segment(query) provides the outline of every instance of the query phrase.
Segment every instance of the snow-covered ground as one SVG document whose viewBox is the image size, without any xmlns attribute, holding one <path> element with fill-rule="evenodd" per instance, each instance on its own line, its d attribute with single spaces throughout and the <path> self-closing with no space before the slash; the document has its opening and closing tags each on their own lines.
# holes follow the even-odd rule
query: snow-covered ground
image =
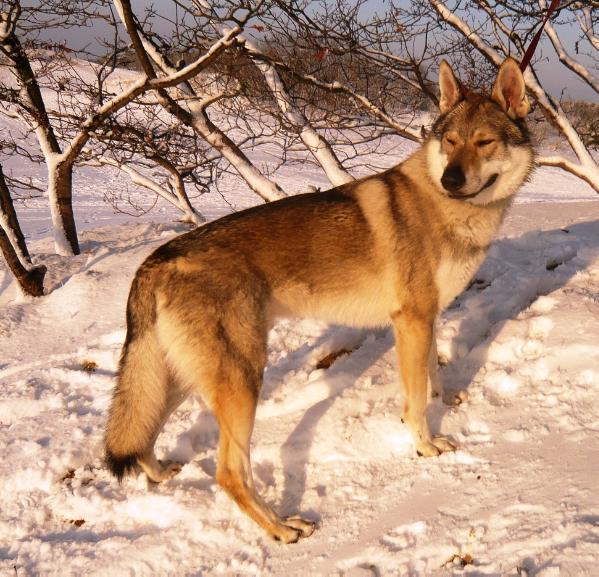
<svg viewBox="0 0 599 577">
<path fill-rule="evenodd" d="M 390 331 L 364 332 L 303 320 L 280 322 L 271 333 L 269 361 L 253 439 L 253 468 L 259 491 L 281 514 L 301 513 L 319 524 L 313 536 L 289 547 L 274 543 L 219 490 L 214 478 L 218 434 L 214 419 L 192 399 L 177 410 L 157 444 L 159 455 L 186 463 L 181 474 L 162 486 L 149 485 L 143 475 L 126 479 L 120 487 L 102 465 L 102 436 L 124 332 L 126 298 L 135 269 L 154 248 L 186 228 L 173 224 L 174 210 L 160 203 L 140 220 L 114 213 L 102 200 L 102 189 L 121 195 L 136 194 L 116 171 L 84 169 L 76 172 L 76 211 L 83 254 L 70 260 L 53 254 L 46 201 L 34 199 L 19 211 L 34 257 L 48 265 L 47 297 L 23 299 L 0 262 L 0 576 L 162 576 L 245 575 L 284 576 L 341 575 L 349 577 L 458 575 L 532 577 L 597 577 L 599 568 L 599 203 L 590 188 L 560 171 L 543 168 L 523 190 L 473 285 L 440 317 L 438 334 L 445 387 L 468 391 L 468 401 L 451 409 L 435 399 L 430 410 L 432 427 L 458 442 L 459 451 L 433 459 L 418 459 L 400 415 L 402 400 Z M 313 166 L 296 164 L 277 172 L 277 179 L 288 192 L 327 184 Z M 210 219 L 232 210 L 218 195 L 205 195 L 195 205 Z M 227 201 L 237 208 L 256 202 L 244 187 L 226 182 Z M 322 358 L 341 349 L 354 350 L 327 369 L 315 368 Z M 387 165 L 407 154 L 412 145 L 401 145 L 387 154 Z M 16 162 L 7 169 L 23 170 Z"/>
<path fill-rule="evenodd" d="M 102 466 L 102 434 L 124 331 L 124 308 L 130 281 L 137 266 L 151 250 L 183 228 L 167 224 L 128 222 L 82 231 L 82 255 L 69 260 L 53 255 L 49 237 L 31 243 L 32 252 L 49 264 L 48 295 L 41 299 L 20 299 L 5 270 L 0 271 L 0 574 L 5 575 L 375 575 L 595 576 L 599 565 L 599 443 L 599 202 L 522 204 L 515 207 L 473 286 L 440 318 L 439 347 L 445 364 L 440 373 L 447 387 L 467 389 L 470 400 L 450 410 L 437 400 L 431 408 L 432 427 L 459 442 L 459 451 L 433 459 L 416 458 L 406 427 L 400 421 L 401 393 L 397 383 L 392 337 L 389 332 L 364 333 L 305 320 L 280 322 L 271 335 L 269 364 L 253 439 L 254 471 L 261 494 L 283 514 L 300 512 L 320 525 L 314 536 L 290 547 L 271 542 L 219 489 L 214 480 L 217 431 L 213 418 L 196 402 L 189 401 L 175 414 L 158 443 L 159 454 L 187 462 L 180 475 L 162 486 L 149 486 L 142 474 L 118 485 Z M 324 370 L 314 368 L 320 359 L 341 348 L 357 349 Z"/>
</svg>

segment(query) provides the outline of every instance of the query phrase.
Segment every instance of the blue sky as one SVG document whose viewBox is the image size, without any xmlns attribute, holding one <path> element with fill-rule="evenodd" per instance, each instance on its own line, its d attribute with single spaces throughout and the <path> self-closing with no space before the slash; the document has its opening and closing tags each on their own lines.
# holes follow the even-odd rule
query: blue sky
<svg viewBox="0 0 599 577">
<path fill-rule="evenodd" d="M 565 95 L 571 98 L 599 101 L 599 96 L 576 76 L 559 63 L 549 42 L 544 38 L 538 48 L 537 53 L 542 57 L 536 65 L 536 69 L 543 83 L 548 91 L 555 96 Z M 58 42 L 65 42 L 69 46 L 76 49 L 86 46 L 95 51 L 99 48 L 95 38 L 102 36 L 107 32 L 107 28 L 99 27 L 95 29 L 89 28 L 53 31 L 47 35 L 47 39 Z M 571 48 L 572 43 L 577 37 L 577 28 L 573 25 L 559 27 L 559 32 L 566 49 Z M 377 11 L 384 11 L 389 5 L 385 0 L 371 0 L 365 7 L 363 13 L 366 18 Z M 166 5 L 164 1 L 156 0 L 131 0 L 134 11 L 141 14 L 146 6 L 152 5 L 156 8 Z"/>
</svg>

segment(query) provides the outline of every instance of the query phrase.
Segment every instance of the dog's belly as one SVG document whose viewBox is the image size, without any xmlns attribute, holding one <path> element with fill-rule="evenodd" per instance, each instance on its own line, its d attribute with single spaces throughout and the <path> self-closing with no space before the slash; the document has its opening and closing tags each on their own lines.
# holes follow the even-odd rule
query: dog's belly
<svg viewBox="0 0 599 577">
<path fill-rule="evenodd" d="M 330 323 L 359 327 L 379 327 L 388 325 L 391 321 L 390 315 L 394 308 L 394 301 L 391 292 L 380 282 L 377 286 L 348 286 L 343 290 L 313 291 L 306 287 L 296 287 L 292 289 L 276 291 L 270 304 L 270 314 L 271 318 L 291 317 L 312 318 L 321 320 Z"/>
</svg>

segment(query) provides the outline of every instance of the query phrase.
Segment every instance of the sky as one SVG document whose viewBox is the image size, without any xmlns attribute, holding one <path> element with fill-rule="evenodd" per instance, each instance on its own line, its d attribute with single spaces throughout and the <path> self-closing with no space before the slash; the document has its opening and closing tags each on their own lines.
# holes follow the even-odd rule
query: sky
<svg viewBox="0 0 599 577">
<path fill-rule="evenodd" d="M 557 58 L 548 40 L 543 37 L 535 55 L 538 59 L 535 65 L 537 71 L 543 84 L 552 95 L 557 97 L 564 96 L 568 98 L 595 101 L 599 101 L 599 95 L 575 75 L 558 62 Z M 79 49 L 85 47 L 94 52 L 99 52 L 99 45 L 97 39 L 109 33 L 107 25 L 97 25 L 93 27 L 86 27 L 69 29 L 51 30 L 42 36 L 54 42 L 63 42 L 73 49 Z M 152 6 L 159 11 L 163 10 L 167 16 L 170 3 L 165 0 L 132 0 L 132 7 L 137 14 L 142 14 L 147 6 Z M 566 26 L 560 26 L 558 30 L 563 43 L 571 52 L 580 32 L 574 24 Z M 388 8 L 388 3 L 384 0 L 370 0 L 365 6 L 362 14 L 367 17 Z M 157 24 L 158 31 L 166 30 L 166 24 L 161 25 Z M 583 57 L 577 56 L 584 62 Z M 36 3 L 32 0 L 31 5 Z"/>
</svg>

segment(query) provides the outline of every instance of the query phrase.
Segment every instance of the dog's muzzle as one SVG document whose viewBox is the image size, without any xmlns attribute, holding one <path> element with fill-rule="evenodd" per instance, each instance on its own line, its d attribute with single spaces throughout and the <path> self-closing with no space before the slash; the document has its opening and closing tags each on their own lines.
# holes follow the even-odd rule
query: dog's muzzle
<svg viewBox="0 0 599 577">
<path fill-rule="evenodd" d="M 465 182 L 465 175 L 461 167 L 458 164 L 447 166 L 442 176 L 441 181 L 444 188 L 451 193 L 457 193 L 461 189 Z"/>
<path fill-rule="evenodd" d="M 475 197 L 486 189 L 490 187 L 498 180 L 499 174 L 496 173 L 491 176 L 483 186 L 477 191 L 473 193 L 469 194 L 459 194 L 458 190 L 453 190 L 447 187 L 442 178 L 442 184 L 449 192 L 448 196 L 453 199 L 462 200 L 473 198 Z"/>
</svg>

